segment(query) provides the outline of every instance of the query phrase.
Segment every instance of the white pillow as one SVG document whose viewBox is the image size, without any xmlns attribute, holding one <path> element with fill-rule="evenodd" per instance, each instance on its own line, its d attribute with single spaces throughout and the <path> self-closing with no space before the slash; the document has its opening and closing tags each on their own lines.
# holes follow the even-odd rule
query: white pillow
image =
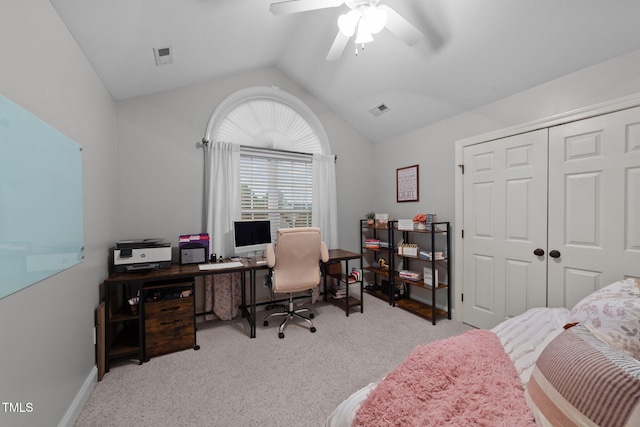
<svg viewBox="0 0 640 427">
<path fill-rule="evenodd" d="M 626 279 L 614 283 L 589 295 L 574 306 L 569 315 L 568 323 L 579 322 L 589 329 L 593 335 L 620 351 L 640 360 L 640 284 L 638 279 Z"/>
<path fill-rule="evenodd" d="M 527 383 L 538 357 L 548 343 L 564 330 L 563 326 L 567 324 L 569 310 L 565 308 L 536 307 L 503 322 L 491 329 L 498 337 L 517 370 L 523 385 Z"/>
</svg>

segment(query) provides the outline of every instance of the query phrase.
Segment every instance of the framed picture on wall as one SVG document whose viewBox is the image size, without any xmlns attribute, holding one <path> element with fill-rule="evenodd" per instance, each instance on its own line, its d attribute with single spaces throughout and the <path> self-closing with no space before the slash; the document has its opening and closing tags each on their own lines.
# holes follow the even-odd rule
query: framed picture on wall
<svg viewBox="0 0 640 427">
<path fill-rule="evenodd" d="M 396 172 L 397 202 L 415 202 L 419 201 L 419 165 L 407 166 L 409 167 L 398 168 Z"/>
</svg>

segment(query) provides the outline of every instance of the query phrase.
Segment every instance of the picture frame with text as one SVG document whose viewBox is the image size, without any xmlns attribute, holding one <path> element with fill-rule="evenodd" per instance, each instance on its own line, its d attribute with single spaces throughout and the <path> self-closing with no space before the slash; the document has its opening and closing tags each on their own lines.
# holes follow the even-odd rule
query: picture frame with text
<svg viewBox="0 0 640 427">
<path fill-rule="evenodd" d="M 408 167 L 397 168 L 396 173 L 397 202 L 415 202 L 419 201 L 419 165 L 406 166 Z"/>
</svg>

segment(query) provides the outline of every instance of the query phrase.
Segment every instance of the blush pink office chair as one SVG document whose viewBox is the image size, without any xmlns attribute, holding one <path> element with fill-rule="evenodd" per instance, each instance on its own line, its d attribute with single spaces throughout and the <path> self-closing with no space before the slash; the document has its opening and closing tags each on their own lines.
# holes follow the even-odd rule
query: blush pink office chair
<svg viewBox="0 0 640 427">
<path fill-rule="evenodd" d="M 302 319 L 309 323 L 311 333 L 316 331 L 312 321 L 313 315 L 308 308 L 294 309 L 293 298 L 293 293 L 311 290 L 320 284 L 321 276 L 320 261 L 327 262 L 329 257 L 326 245 L 321 239 L 320 229 L 315 227 L 279 229 L 277 233 L 277 245 L 267 245 L 267 264 L 271 270 L 271 285 L 273 293 L 289 293 L 289 299 L 288 308 L 281 312 L 272 313 L 265 317 L 263 326 L 268 326 L 268 319 L 272 317 L 285 316 L 279 328 L 279 338 L 284 338 L 284 329 L 288 321 L 294 317 Z M 310 312 L 309 317 L 302 316 L 302 312 Z"/>
</svg>

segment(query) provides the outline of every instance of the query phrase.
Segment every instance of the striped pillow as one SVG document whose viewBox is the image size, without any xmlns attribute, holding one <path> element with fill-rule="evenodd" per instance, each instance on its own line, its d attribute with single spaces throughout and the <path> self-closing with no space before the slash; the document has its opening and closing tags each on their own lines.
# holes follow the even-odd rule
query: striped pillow
<svg viewBox="0 0 640 427">
<path fill-rule="evenodd" d="M 591 334 L 585 326 L 579 325 L 563 332 L 550 343 L 540 355 L 525 391 L 525 396 L 538 424 L 545 426 L 608 426 L 613 427 L 640 426 L 640 361 L 617 351 Z"/>
</svg>

